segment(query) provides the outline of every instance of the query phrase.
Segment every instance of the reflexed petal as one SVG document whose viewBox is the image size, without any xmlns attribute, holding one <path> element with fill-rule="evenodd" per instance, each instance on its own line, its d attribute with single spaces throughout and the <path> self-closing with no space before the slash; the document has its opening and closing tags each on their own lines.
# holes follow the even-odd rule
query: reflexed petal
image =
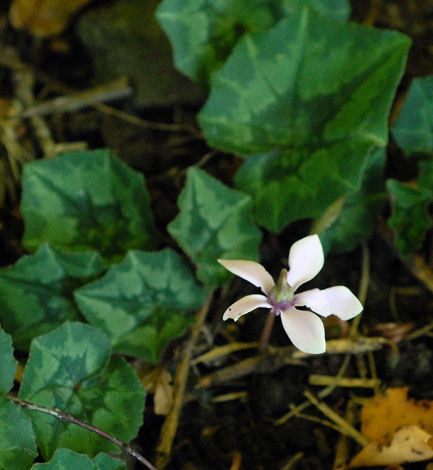
<svg viewBox="0 0 433 470">
<path fill-rule="evenodd" d="M 287 281 L 295 291 L 301 284 L 302 284 L 314 278 L 322 268 L 324 263 L 324 255 L 322 246 L 318 235 L 312 235 L 301 239 L 294 243 L 290 249 L 288 262 L 290 270 L 289 269 Z"/>
<path fill-rule="evenodd" d="M 281 313 L 281 318 L 284 329 L 295 347 L 304 352 L 311 354 L 319 354 L 325 352 L 326 348 L 325 333 L 324 326 L 319 317 L 313 313 L 308 311 L 297 310 L 296 308 L 292 308 Z"/>
<path fill-rule="evenodd" d="M 261 288 L 264 293 L 268 294 L 274 285 L 275 284 L 273 278 L 261 264 L 252 261 L 240 260 L 225 260 L 219 259 L 218 262 L 224 266 L 228 270 L 234 274 L 246 280 L 256 286 Z"/>
<path fill-rule="evenodd" d="M 321 290 L 319 289 L 314 289 L 295 295 L 294 304 L 299 306 L 303 304 L 315 312 L 325 317 L 333 314 L 344 320 L 348 320 L 356 316 L 363 310 L 363 306 L 354 294 L 345 286 L 337 286 Z"/>
<path fill-rule="evenodd" d="M 237 301 L 229 307 L 226 311 L 223 316 L 223 320 L 232 319 L 236 321 L 243 315 L 248 313 L 253 310 L 260 307 L 267 308 L 271 308 L 271 306 L 268 302 L 266 297 L 259 294 L 245 296 Z"/>
</svg>

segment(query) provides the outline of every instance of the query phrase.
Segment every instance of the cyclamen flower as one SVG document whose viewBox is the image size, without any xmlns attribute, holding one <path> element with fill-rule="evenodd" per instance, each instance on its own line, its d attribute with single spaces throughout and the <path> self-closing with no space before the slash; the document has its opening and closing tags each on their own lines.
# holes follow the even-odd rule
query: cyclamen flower
<svg viewBox="0 0 433 470">
<path fill-rule="evenodd" d="M 336 286 L 321 290 L 317 288 L 300 293 L 295 293 L 301 285 L 315 277 L 323 267 L 324 261 L 323 249 L 318 235 L 311 235 L 297 241 L 291 247 L 288 260 L 289 270 L 282 269 L 276 285 L 272 277 L 264 267 L 258 263 L 252 261 L 236 260 L 218 260 L 224 267 L 234 274 L 261 288 L 264 295 L 257 294 L 245 296 L 230 306 L 223 315 L 223 320 L 232 319 L 236 321 L 242 316 L 257 308 L 266 308 L 276 315 L 281 317 L 283 327 L 290 340 L 299 350 L 312 354 L 317 354 L 325 352 L 326 346 L 324 325 L 316 314 L 326 317 L 333 314 L 344 320 L 351 319 L 363 311 L 363 307 L 355 295 L 346 286 Z M 307 307 L 313 311 L 297 309 L 298 307 Z"/>
</svg>

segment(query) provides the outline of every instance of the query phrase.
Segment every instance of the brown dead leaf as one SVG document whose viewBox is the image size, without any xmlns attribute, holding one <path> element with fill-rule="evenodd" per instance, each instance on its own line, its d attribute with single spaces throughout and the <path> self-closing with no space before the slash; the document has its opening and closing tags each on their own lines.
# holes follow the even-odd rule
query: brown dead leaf
<svg viewBox="0 0 433 470">
<path fill-rule="evenodd" d="M 383 446 L 376 442 L 370 442 L 354 457 L 349 466 L 350 468 L 363 466 L 366 467 L 386 465 L 398 465 L 403 463 L 416 462 L 433 458 L 433 438 L 431 434 L 415 425 L 406 425 L 397 430 L 394 435 L 389 446 Z"/>
<path fill-rule="evenodd" d="M 367 439 L 384 446 L 390 443 L 396 431 L 404 425 L 416 425 L 423 429 L 428 433 L 433 434 L 433 402 L 426 400 L 417 401 L 407 397 L 408 390 L 406 386 L 402 388 L 389 388 L 384 395 L 378 395 L 374 397 L 371 403 L 364 405 L 361 414 L 361 432 Z"/>
<path fill-rule="evenodd" d="M 173 397 L 173 393 L 172 376 L 167 370 L 160 367 L 156 367 L 150 366 L 147 370 L 139 371 L 139 376 L 143 386 L 148 393 L 154 393 L 154 412 L 158 415 L 167 415 L 171 409 Z"/>
<path fill-rule="evenodd" d="M 31 34 L 38 36 L 45 37 L 57 34 L 63 31 L 66 27 L 71 17 L 82 7 L 87 4 L 91 0 L 13 0 L 10 8 L 9 15 L 10 21 L 14 28 L 19 29 L 25 29 Z"/>
</svg>

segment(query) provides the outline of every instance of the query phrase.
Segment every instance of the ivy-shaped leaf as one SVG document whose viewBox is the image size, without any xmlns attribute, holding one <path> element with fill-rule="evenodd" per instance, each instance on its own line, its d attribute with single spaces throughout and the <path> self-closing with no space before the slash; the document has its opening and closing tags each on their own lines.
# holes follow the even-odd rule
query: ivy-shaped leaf
<svg viewBox="0 0 433 470">
<path fill-rule="evenodd" d="M 392 129 L 392 133 L 394 138 L 400 147 L 409 155 L 419 153 L 433 154 L 433 76 L 414 79 L 411 84 L 403 107 Z"/>
<path fill-rule="evenodd" d="M 320 216 L 325 209 L 341 196 L 358 189 L 363 169 L 371 148 L 386 146 L 388 135 L 387 118 L 395 90 L 403 71 L 410 39 L 400 33 L 367 28 L 361 25 L 341 23 L 318 14 L 306 6 L 300 12 L 282 20 L 269 31 L 253 35 L 247 34 L 240 40 L 224 67 L 213 75 L 211 95 L 198 118 L 210 146 L 247 156 L 254 155 L 240 169 L 236 178 L 237 187 L 253 195 L 255 220 L 266 228 L 277 232 L 293 220 Z"/>
<path fill-rule="evenodd" d="M 432 223 L 429 213 L 429 206 L 432 200 L 433 195 L 432 190 L 413 186 L 406 183 L 402 183 L 396 180 L 388 179 L 386 185 L 391 196 L 392 210 L 392 215 L 388 222 L 389 226 L 395 231 L 396 235 L 395 244 L 403 256 L 407 256 L 421 247 L 423 241 L 427 230 L 431 227 Z"/>
<path fill-rule="evenodd" d="M 35 436 L 30 418 L 25 413 L 19 406 L 0 396 L 0 470 L 28 470 L 38 453 L 36 446 Z"/>
<path fill-rule="evenodd" d="M 135 437 L 142 423 L 145 393 L 133 369 L 121 357 L 114 357 L 110 360 L 110 344 L 108 338 L 101 330 L 82 323 L 66 322 L 63 326 L 46 335 L 37 337 L 32 341 L 29 359 L 26 365 L 19 394 L 21 399 L 50 408 L 58 408 L 103 430 L 126 442 Z M 100 452 L 119 452 L 118 448 L 108 441 L 77 425 L 60 421 L 54 417 L 35 411 L 28 411 L 32 419 L 39 447 L 44 458 L 50 459 L 57 448 L 63 447 L 93 456 Z"/>
<path fill-rule="evenodd" d="M 45 241 L 49 241 L 52 245 L 75 251 L 96 249 L 109 258 L 117 258 L 131 248 L 150 248 L 155 246 L 155 231 L 146 186 L 142 175 L 130 168 L 108 150 L 98 150 L 65 154 L 55 159 L 35 161 L 25 165 L 23 175 L 23 191 L 21 208 L 25 224 L 23 243 L 27 249 L 34 250 Z"/>
<path fill-rule="evenodd" d="M 14 378 L 18 363 L 14 357 L 11 337 L 0 328 L 0 365 L 1 363 L 0 372 L 0 393 L 6 393 L 10 391 L 13 386 Z"/>
<path fill-rule="evenodd" d="M 159 252 L 147 252 L 129 251 L 123 262 L 118 265 L 112 266 L 103 278 L 76 290 L 75 297 L 79 308 L 90 323 L 103 329 L 108 335 L 112 344 L 117 351 L 134 356 L 140 356 L 151 362 L 157 361 L 162 351 L 171 339 L 184 333 L 187 326 L 191 323 L 192 317 L 179 313 L 192 311 L 200 307 L 204 301 L 204 291 L 195 279 L 193 273 L 177 253 L 169 249 L 165 249 Z"/>
<path fill-rule="evenodd" d="M 43 244 L 34 255 L 23 256 L 15 265 L 0 270 L 0 296 L 2 300 L 2 306 L 0 310 L 0 321 L 5 330 L 13 336 L 15 347 L 19 349 L 28 349 L 31 339 L 39 335 L 44 334 L 59 326 L 66 320 L 79 320 L 79 312 L 73 299 L 73 291 L 78 287 L 100 275 L 105 269 L 100 256 L 97 252 L 78 253 L 66 253 L 52 247 L 48 244 Z"/>
<path fill-rule="evenodd" d="M 186 184 L 180 195 L 178 202 L 180 213 L 167 227 L 170 233 L 197 266 L 197 276 L 206 286 L 219 285 L 230 277 L 225 269 L 217 263 L 217 258 L 232 259 L 258 259 L 258 248 L 262 234 L 253 223 L 251 216 L 251 198 L 247 195 L 229 188 L 200 169 L 192 167 L 188 169 Z"/>
<path fill-rule="evenodd" d="M 111 457 L 106 454 L 101 453 L 92 460 L 87 455 L 79 454 L 66 448 L 59 448 L 56 451 L 52 459 L 46 463 L 39 463 L 32 466 L 31 470 L 126 470 L 125 462 Z"/>
<path fill-rule="evenodd" d="M 360 189 L 348 194 L 343 200 L 339 212 L 335 216 L 333 222 L 321 230 L 318 225 L 312 231 L 315 233 L 320 233 L 320 238 L 324 246 L 326 251 L 331 250 L 335 252 L 349 251 L 355 248 L 360 242 L 369 238 L 372 234 L 376 224 L 376 219 L 383 207 L 386 201 L 386 192 L 384 184 L 383 176 L 386 159 L 386 154 L 384 149 L 376 149 L 369 156 L 366 167 L 364 170 Z M 324 223 L 326 217 L 322 217 L 317 224 Z"/>
<path fill-rule="evenodd" d="M 331 15 L 338 19 L 346 20 L 350 12 L 350 7 L 347 0 L 223 0 L 212 2 L 208 0 L 163 0 L 157 11 L 157 18 L 171 41 L 174 53 L 174 58 L 177 68 L 197 82 L 207 85 L 212 72 L 220 68 L 231 52 L 238 40 L 246 33 L 255 33 L 265 31 L 271 27 L 283 17 L 294 13 L 306 4 L 310 4 L 323 14 Z"/>
</svg>

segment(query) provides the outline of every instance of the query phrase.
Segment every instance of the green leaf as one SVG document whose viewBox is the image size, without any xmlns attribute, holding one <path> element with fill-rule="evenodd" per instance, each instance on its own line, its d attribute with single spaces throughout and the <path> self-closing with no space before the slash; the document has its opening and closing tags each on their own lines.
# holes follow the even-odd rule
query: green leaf
<svg viewBox="0 0 433 470">
<path fill-rule="evenodd" d="M 254 195 L 254 215 L 258 223 L 271 230 L 279 231 L 292 220 L 318 216 L 338 198 L 358 188 L 365 163 L 372 148 L 385 146 L 388 138 L 387 118 L 395 90 L 403 71 L 410 39 L 398 32 L 378 30 L 355 24 L 346 24 L 321 16 L 308 7 L 282 21 L 267 32 L 243 37 L 222 69 L 213 75 L 211 96 L 198 117 L 206 138 L 210 146 L 247 156 L 262 153 L 253 157 L 242 166 L 236 180 L 237 187 Z"/>
<path fill-rule="evenodd" d="M 39 463 L 32 466 L 31 470 L 126 470 L 126 466 L 124 462 L 118 459 L 114 459 L 106 454 L 100 454 L 93 460 L 86 455 L 80 454 L 65 448 L 56 449 L 53 459 L 46 463 Z"/>
<path fill-rule="evenodd" d="M 108 335 L 112 344 L 117 351 L 134 356 L 140 356 L 151 362 L 157 361 L 162 351 L 171 339 L 182 334 L 191 322 L 191 317 L 179 313 L 197 309 L 204 303 L 204 293 L 202 287 L 197 283 L 192 272 L 177 253 L 169 249 L 165 249 L 159 252 L 147 252 L 129 251 L 123 262 L 118 265 L 112 266 L 103 278 L 79 289 L 75 293 L 75 298 L 80 309 L 90 323 L 103 329 Z"/>
<path fill-rule="evenodd" d="M 98 150 L 65 154 L 55 159 L 35 161 L 25 165 L 23 175 L 23 191 L 21 209 L 24 218 L 25 228 L 23 243 L 27 249 L 34 250 L 45 241 L 66 249 L 76 251 L 96 249 L 108 258 L 115 258 L 131 248 L 149 248 L 154 246 L 155 231 L 149 203 L 149 198 L 142 175 L 128 167 L 108 150 Z"/>
<path fill-rule="evenodd" d="M 97 468 L 93 461 L 86 455 L 76 453 L 68 449 L 61 448 L 56 450 L 52 460 L 46 463 L 38 463 L 32 466 L 31 470 L 97 470 Z"/>
<path fill-rule="evenodd" d="M 14 378 L 18 363 L 14 357 L 11 337 L 0 328 L 0 362 L 1 366 L 0 371 L 0 393 L 6 393 L 10 391 L 13 386 Z"/>
<path fill-rule="evenodd" d="M 57 249 L 52 248 L 49 244 L 43 244 L 34 255 L 23 256 L 16 264 L 0 271 L 0 297 L 2 301 L 2 307 L 0 311 L 0 320 L 4 329 L 13 336 L 15 347 L 19 349 L 27 350 L 32 339 L 37 336 L 46 333 L 59 326 L 66 320 L 79 320 L 79 312 L 73 299 L 73 291 L 78 287 L 100 275 L 105 269 L 100 256 L 97 252 L 77 253 L 65 253 Z"/>
<path fill-rule="evenodd" d="M 398 249 L 401 253 L 405 257 L 420 248 L 425 237 L 426 231 L 431 227 L 432 223 L 429 213 L 429 206 L 433 198 L 433 194 L 430 189 L 418 188 L 392 179 L 388 179 L 386 185 L 391 197 L 392 207 L 392 215 L 388 222 L 389 226 L 395 231 L 396 235 L 395 243 Z"/>
<path fill-rule="evenodd" d="M 121 357 L 114 357 L 110 360 L 110 346 L 108 338 L 101 330 L 82 323 L 66 322 L 62 327 L 46 335 L 36 338 L 32 341 L 29 358 L 24 373 L 19 395 L 21 399 L 50 408 L 57 408 L 101 429 L 126 442 L 135 437 L 142 423 L 145 393 L 133 369 Z M 112 443 L 77 425 L 61 421 L 49 415 L 34 411 L 28 411 L 32 419 L 40 450 L 45 459 L 49 459 L 58 447 L 64 447 L 93 456 L 100 452 L 120 451 Z"/>
<path fill-rule="evenodd" d="M 409 155 L 419 153 L 426 153 L 431 155 L 433 152 L 433 76 L 431 76 L 412 80 L 408 94 L 403 107 L 392 129 L 392 133 L 394 138 L 400 147 Z"/>
<path fill-rule="evenodd" d="M 283 17 L 295 13 L 306 4 L 312 5 L 319 10 L 322 14 L 331 15 L 338 19 L 346 20 L 350 12 L 350 7 L 347 0 L 222 0 L 211 2 L 207 0 L 163 0 L 158 8 L 157 13 L 157 18 L 170 40 L 173 48 L 175 63 L 178 69 L 197 82 L 207 85 L 212 72 L 220 68 L 223 64 L 240 38 L 246 33 L 255 33 L 265 31 L 274 25 Z"/>
<path fill-rule="evenodd" d="M 417 181 L 418 187 L 427 190 L 433 191 L 433 159 L 429 159 L 418 162 L 419 170 Z"/>
<path fill-rule="evenodd" d="M 19 406 L 0 396 L 0 470 L 28 470 L 38 454 L 35 441 L 35 437 L 32 426 L 31 420 Z"/>
<path fill-rule="evenodd" d="M 96 466 L 96 470 L 126 470 L 126 465 L 124 461 L 114 458 L 104 453 L 99 453 L 94 459 Z"/>
<path fill-rule="evenodd" d="M 187 178 L 185 187 L 181 193 L 178 202 L 180 213 L 167 227 L 169 232 L 198 267 L 197 277 L 207 286 L 219 285 L 230 277 L 225 269 L 217 263 L 217 259 L 258 259 L 258 248 L 262 234 L 253 223 L 251 219 L 251 198 L 247 195 L 229 188 L 203 171 L 197 168 L 190 167 L 187 172 Z"/>
<path fill-rule="evenodd" d="M 386 159 L 386 154 L 384 149 L 376 149 L 370 155 L 363 173 L 361 185 L 359 190 L 349 193 L 345 198 L 340 212 L 330 225 L 321 230 L 317 227 L 311 231 L 315 233 L 320 233 L 320 238 L 324 246 L 326 251 L 331 250 L 337 252 L 349 251 L 353 249 L 362 241 L 371 237 L 376 224 L 377 216 L 383 208 L 386 198 L 383 176 Z M 319 222 L 323 222 L 323 216 Z"/>
</svg>

